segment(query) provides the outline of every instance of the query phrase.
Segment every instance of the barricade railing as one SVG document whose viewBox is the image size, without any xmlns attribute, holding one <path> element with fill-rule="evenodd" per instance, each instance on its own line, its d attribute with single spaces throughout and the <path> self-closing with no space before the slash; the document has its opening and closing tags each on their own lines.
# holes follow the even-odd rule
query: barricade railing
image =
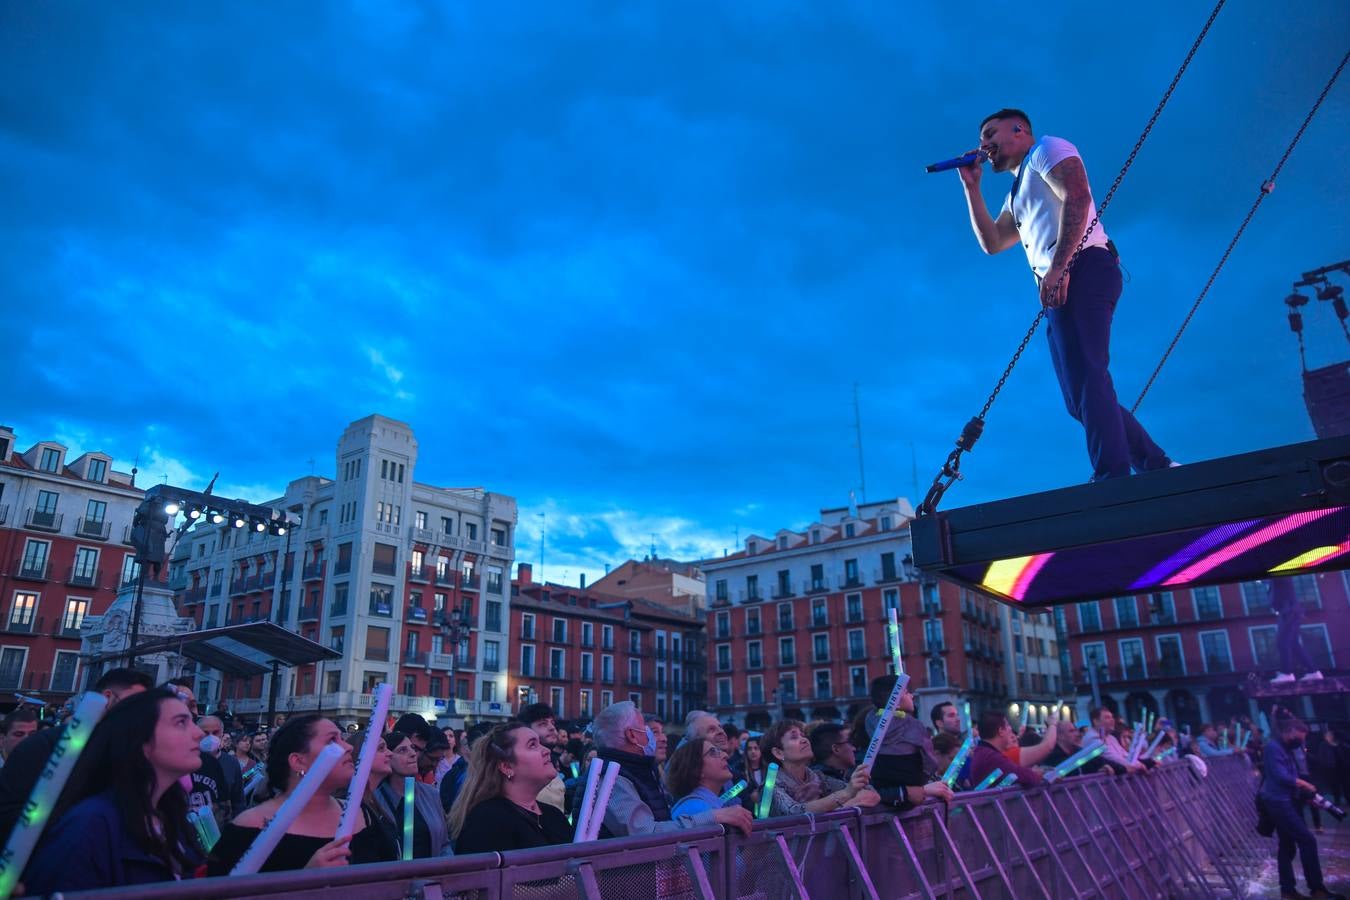
<svg viewBox="0 0 1350 900">
<path fill-rule="evenodd" d="M 954 897 L 1076 899 L 1235 895 L 1272 855 L 1273 842 L 1255 835 L 1256 778 L 1245 757 L 1210 758 L 1205 778 L 1186 760 L 1171 762 L 1146 775 L 1074 777 L 1030 790 L 1014 787 L 958 795 L 951 804 L 930 803 L 898 815 L 850 810 L 759 821 L 750 835 L 728 834 L 719 826 L 514 852 L 192 881 L 65 895 L 69 897 L 135 897 L 147 900 L 208 900 L 273 897 L 289 900 L 476 900 L 561 898 L 667 900 L 674 898 L 826 898 L 832 900 Z"/>
</svg>

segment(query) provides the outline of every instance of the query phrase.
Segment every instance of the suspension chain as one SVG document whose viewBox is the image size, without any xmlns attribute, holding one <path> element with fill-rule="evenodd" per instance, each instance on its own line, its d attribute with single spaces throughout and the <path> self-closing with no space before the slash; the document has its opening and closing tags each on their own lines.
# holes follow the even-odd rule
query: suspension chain
<svg viewBox="0 0 1350 900">
<path fill-rule="evenodd" d="M 918 517 L 935 513 L 945 493 L 960 477 L 961 454 L 971 450 L 982 433 L 986 417 L 1045 316 L 1043 307 L 1037 314 L 979 413 L 967 423 L 917 511 Z M 1171 82 L 1156 107 L 1118 174 L 1097 209 L 1096 214 L 1084 232 L 1078 246 L 1056 282 L 1052 295 L 1057 295 L 1066 277 L 1102 216 L 1200 47 L 1226 1 L 1218 0 Z"/>
<path fill-rule="evenodd" d="M 1136 412 L 1200 306 L 1241 237 L 1263 201 L 1274 189 L 1276 179 L 1283 167 L 1350 59 L 1350 52 L 1347 52 L 1320 94 L 1268 179 L 1262 183 L 1258 195 L 1171 341 L 1132 407 L 1131 413 Z"/>
</svg>

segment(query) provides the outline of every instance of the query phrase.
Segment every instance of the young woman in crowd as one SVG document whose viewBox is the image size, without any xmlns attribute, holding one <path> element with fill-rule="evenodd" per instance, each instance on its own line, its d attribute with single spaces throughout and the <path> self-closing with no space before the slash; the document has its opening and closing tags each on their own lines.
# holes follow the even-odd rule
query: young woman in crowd
<svg viewBox="0 0 1350 900">
<path fill-rule="evenodd" d="M 810 769 L 814 755 L 802 721 L 784 720 L 775 723 L 764 733 L 761 743 L 765 757 L 778 763 L 779 767 L 770 812 L 771 817 L 833 811 L 847 805 L 869 807 L 881 802 L 878 794 L 869 788 L 867 771 L 861 767 L 855 770 L 848 784 L 829 779 Z"/>
<path fill-rule="evenodd" d="M 414 777 L 414 824 L 413 857 L 418 859 L 449 855 L 453 852 L 438 788 L 433 784 L 425 784 L 419 780 L 419 749 L 408 735 L 392 730 L 385 737 L 386 745 L 391 754 L 391 772 L 376 786 L 376 792 L 397 823 L 403 823 L 405 777 Z"/>
<path fill-rule="evenodd" d="M 401 822 L 396 821 L 394 814 L 376 789 L 392 772 L 391 763 L 392 753 L 388 750 L 386 738 L 375 738 L 374 734 L 368 730 L 354 735 L 351 741 L 353 759 L 358 759 L 365 739 L 377 739 L 378 743 L 372 761 L 370 775 L 367 782 L 365 795 L 361 800 L 361 809 L 366 826 L 376 830 L 384 844 L 382 855 L 392 859 L 402 859 L 402 831 Z M 352 798 L 348 797 L 347 802 L 352 802 Z"/>
<path fill-rule="evenodd" d="M 203 735 L 185 703 L 169 690 L 156 689 L 133 695 L 117 703 L 96 728 L 59 806 L 69 810 L 52 824 L 22 879 L 28 896 L 108 887 L 137 885 L 193 877 L 204 856 L 187 821 L 187 796 L 178 783 L 180 778 L 197 770 L 201 762 L 199 743 Z"/>
<path fill-rule="evenodd" d="M 746 740 L 744 750 L 745 772 L 744 776 L 748 786 L 742 795 L 742 804 L 753 811 L 761 796 L 763 786 L 767 773 L 767 763 L 762 750 L 761 737 L 752 733 Z"/>
<path fill-rule="evenodd" d="M 680 745 L 672 756 L 666 772 L 666 785 L 673 796 L 678 798 L 671 810 L 672 818 L 722 808 L 719 793 L 732 778 L 727 754 L 711 742 L 701 738 L 695 738 Z"/>
<path fill-rule="evenodd" d="M 333 721 L 312 714 L 293 717 L 271 736 L 267 762 L 267 781 L 278 794 L 239 815 L 234 822 L 225 827 L 207 862 L 210 875 L 227 875 L 289 796 L 327 745 L 335 743 L 347 751 L 262 865 L 263 872 L 327 867 L 392 860 L 377 829 L 367 827 L 364 821 L 358 821 L 352 837 L 334 840 L 343 810 L 333 793 L 349 785 L 354 769 L 349 746 Z"/>
<path fill-rule="evenodd" d="M 543 746 L 532 728 L 519 721 L 498 726 L 474 744 L 470 759 L 469 774 L 449 814 L 449 825 L 458 854 L 494 851 L 500 852 L 566 843 L 572 840 L 573 830 L 561 811 L 549 805 L 537 803 L 538 793 L 558 775 L 552 764 L 549 749 Z"/>
</svg>

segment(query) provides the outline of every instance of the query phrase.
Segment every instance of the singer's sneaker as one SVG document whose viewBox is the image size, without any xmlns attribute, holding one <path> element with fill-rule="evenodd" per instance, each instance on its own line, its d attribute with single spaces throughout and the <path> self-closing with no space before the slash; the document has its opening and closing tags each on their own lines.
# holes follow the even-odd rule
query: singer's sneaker
<svg viewBox="0 0 1350 900">
<path fill-rule="evenodd" d="M 1293 683 L 1297 680 L 1294 675 L 1289 673 L 1278 672 L 1270 681 L 1272 685 Z"/>
<path fill-rule="evenodd" d="M 1316 681 L 1321 681 L 1324 677 L 1320 670 L 1315 670 L 1304 674 L 1300 680 L 1305 682 Z"/>
</svg>

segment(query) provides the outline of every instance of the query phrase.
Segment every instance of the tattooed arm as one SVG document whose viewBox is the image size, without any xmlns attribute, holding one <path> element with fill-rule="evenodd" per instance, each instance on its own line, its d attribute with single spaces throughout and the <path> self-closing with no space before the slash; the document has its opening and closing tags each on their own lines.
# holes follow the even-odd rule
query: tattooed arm
<svg viewBox="0 0 1350 900">
<path fill-rule="evenodd" d="M 1067 300 L 1068 276 L 1065 271 L 1087 228 L 1092 198 L 1088 181 L 1082 161 L 1077 157 L 1069 157 L 1056 164 L 1045 177 L 1046 182 L 1062 202 L 1059 231 L 1052 264 L 1041 284 L 1041 298 L 1044 306 L 1053 307 L 1062 305 Z"/>
</svg>

